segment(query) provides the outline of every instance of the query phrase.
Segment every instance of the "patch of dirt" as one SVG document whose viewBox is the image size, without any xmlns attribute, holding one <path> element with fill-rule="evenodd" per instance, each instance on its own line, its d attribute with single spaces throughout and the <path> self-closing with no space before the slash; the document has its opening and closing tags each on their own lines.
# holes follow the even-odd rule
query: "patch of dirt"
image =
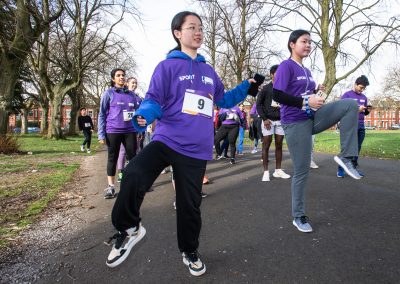
<svg viewBox="0 0 400 284">
<path fill-rule="evenodd" d="M 85 221 L 79 218 L 79 212 L 82 208 L 91 209 L 86 206 L 82 205 L 82 201 L 86 198 L 84 194 L 86 179 L 89 177 L 87 173 L 87 161 L 89 157 L 73 156 L 60 159 L 60 162 L 67 163 L 80 163 L 81 165 L 72 180 L 63 187 L 48 207 L 32 225 L 22 231 L 18 236 L 11 240 L 11 247 L 0 249 L 0 283 L 31 283 L 38 279 L 41 271 L 45 270 L 48 265 L 43 260 L 45 256 L 55 253 L 65 239 L 82 226 Z M 46 159 L 41 162 L 39 158 L 37 162 L 47 163 L 51 160 Z M 23 202 L 23 200 L 14 200 L 13 203 Z M 27 175 L 23 171 L 21 175 Z M 1 210 L 6 209 L 4 205 Z M 21 199 L 25 196 L 21 194 Z"/>
</svg>

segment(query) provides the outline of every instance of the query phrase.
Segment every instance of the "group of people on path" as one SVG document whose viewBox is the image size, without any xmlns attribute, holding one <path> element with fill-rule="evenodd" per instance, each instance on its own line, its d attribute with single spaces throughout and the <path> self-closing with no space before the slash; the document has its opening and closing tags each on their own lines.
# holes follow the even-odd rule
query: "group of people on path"
<svg viewBox="0 0 400 284">
<path fill-rule="evenodd" d="M 200 16 L 193 12 L 186 11 L 176 14 L 171 23 L 171 32 L 177 45 L 156 67 L 144 100 L 140 101 L 137 95 L 125 86 L 125 70 L 115 68 L 111 73 L 112 87 L 103 94 L 100 106 L 98 140 L 108 148 L 107 173 L 110 197 L 115 195 L 114 185 L 120 145 L 124 145 L 129 162 L 124 169 L 119 191 L 112 210 L 111 221 L 117 232 L 108 241 L 113 245 L 106 261 L 107 266 L 116 267 L 126 260 L 133 246 L 145 236 L 146 230 L 142 223 L 140 209 L 146 193 L 163 170 L 172 165 L 176 195 L 177 232 L 178 246 L 183 262 L 193 276 L 199 276 L 206 272 L 206 266 L 198 253 L 201 217 L 202 186 L 208 160 L 213 160 L 213 145 L 219 158 L 222 154 L 219 146 L 223 136 L 227 136 L 230 148 L 231 163 L 235 163 L 236 146 L 232 138 L 238 136 L 243 118 L 242 111 L 236 106 L 245 99 L 250 85 L 257 82 L 252 78 L 244 81 L 231 90 L 225 91 L 223 83 L 215 71 L 198 52 L 203 40 L 203 25 Z M 358 135 L 362 135 L 357 120 L 361 112 L 367 113 L 366 100 L 355 100 L 350 93 L 350 98 L 328 103 L 315 93 L 325 88 L 315 83 L 310 71 L 303 65 L 303 61 L 311 52 L 310 32 L 303 30 L 295 30 L 290 35 L 288 42 L 290 57 L 270 70 L 272 81 L 261 90 L 258 99 L 258 114 L 262 120 L 264 181 L 269 179 L 268 151 L 273 137 L 275 141 L 275 151 L 276 163 L 273 175 L 285 178 L 287 174 L 281 169 L 283 136 L 285 135 L 293 166 L 293 176 L 291 181 L 293 225 L 301 232 L 312 232 L 312 227 L 305 211 L 305 193 L 311 160 L 313 136 L 340 122 L 341 151 L 334 159 L 347 175 L 357 180 L 362 178 L 355 166 L 361 145 Z M 158 121 L 151 142 L 137 154 L 137 134 L 145 131 L 154 121 Z M 214 105 L 218 106 L 225 118 L 218 132 L 214 135 Z M 355 81 L 365 87 L 369 84 L 365 81 Z M 358 103 L 365 103 L 365 108 Z"/>
</svg>

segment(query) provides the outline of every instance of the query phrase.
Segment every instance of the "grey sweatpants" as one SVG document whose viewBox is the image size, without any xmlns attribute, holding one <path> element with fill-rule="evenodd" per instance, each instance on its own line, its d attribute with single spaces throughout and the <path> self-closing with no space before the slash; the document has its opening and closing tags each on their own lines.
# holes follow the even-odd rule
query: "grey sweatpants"
<svg viewBox="0 0 400 284">
<path fill-rule="evenodd" d="M 309 172 L 312 147 L 312 135 L 319 133 L 331 127 L 340 121 L 340 135 L 341 151 L 339 156 L 344 157 L 351 157 L 358 156 L 357 132 L 358 124 L 358 106 L 356 101 L 351 99 L 344 99 L 323 105 L 315 114 L 313 120 L 309 119 L 304 121 L 287 124 L 282 124 L 285 132 L 286 139 L 293 165 L 293 174 L 291 187 L 292 197 L 292 213 L 293 217 L 300 217 L 305 215 L 305 188 Z"/>
</svg>

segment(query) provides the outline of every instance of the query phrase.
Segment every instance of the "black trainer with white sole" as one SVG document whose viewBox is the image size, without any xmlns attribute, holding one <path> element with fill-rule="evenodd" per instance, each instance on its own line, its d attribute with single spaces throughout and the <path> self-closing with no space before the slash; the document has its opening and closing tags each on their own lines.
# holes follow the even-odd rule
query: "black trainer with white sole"
<svg viewBox="0 0 400 284">
<path fill-rule="evenodd" d="M 205 273 L 206 271 L 206 267 L 204 263 L 201 260 L 197 251 L 196 251 L 192 253 L 182 253 L 183 261 L 183 263 L 189 267 L 189 271 L 192 275 L 197 276 L 199 276 Z"/>
<path fill-rule="evenodd" d="M 106 263 L 107 266 L 112 268 L 117 266 L 121 264 L 128 256 L 132 248 L 145 236 L 146 232 L 145 228 L 139 224 L 139 229 L 135 230 L 136 229 L 129 229 L 128 231 L 118 232 L 105 243 L 109 245 L 115 238 L 115 242 L 109 255 L 108 256 Z M 132 233 L 128 232 L 132 230 Z"/>
</svg>

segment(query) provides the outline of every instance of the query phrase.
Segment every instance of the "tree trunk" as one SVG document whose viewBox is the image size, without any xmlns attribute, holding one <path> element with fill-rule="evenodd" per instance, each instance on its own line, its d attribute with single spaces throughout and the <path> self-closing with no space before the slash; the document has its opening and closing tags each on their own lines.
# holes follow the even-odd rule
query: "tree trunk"
<svg viewBox="0 0 400 284">
<path fill-rule="evenodd" d="M 41 107 L 42 111 L 41 118 L 41 122 L 40 126 L 41 130 L 41 133 L 44 134 L 48 132 L 49 123 L 48 120 L 49 110 L 48 101 L 46 104 L 42 104 Z"/>
<path fill-rule="evenodd" d="M 83 97 L 82 88 L 77 88 L 73 89 L 69 94 L 72 103 L 71 108 L 70 118 L 68 135 L 73 136 L 77 135 L 77 119 L 79 114 L 79 110 L 81 106 L 81 98 Z"/>
<path fill-rule="evenodd" d="M 28 110 L 26 109 L 22 109 L 21 120 L 21 134 L 27 134 L 28 132 Z"/>
<path fill-rule="evenodd" d="M 62 112 L 61 114 L 62 100 L 63 96 L 55 95 L 53 100 L 50 102 L 51 116 L 50 124 L 49 125 L 47 137 L 51 139 L 65 139 L 61 127 Z"/>
<path fill-rule="evenodd" d="M 1 68 L 0 77 L 0 134 L 6 134 L 8 129 L 9 119 L 9 112 L 11 103 L 14 93 L 14 89 L 16 82 L 18 78 L 18 71 L 21 64 L 20 60 L 14 58 L 14 59 L 7 58 L 6 56 L 2 56 L 0 64 Z"/>
</svg>

